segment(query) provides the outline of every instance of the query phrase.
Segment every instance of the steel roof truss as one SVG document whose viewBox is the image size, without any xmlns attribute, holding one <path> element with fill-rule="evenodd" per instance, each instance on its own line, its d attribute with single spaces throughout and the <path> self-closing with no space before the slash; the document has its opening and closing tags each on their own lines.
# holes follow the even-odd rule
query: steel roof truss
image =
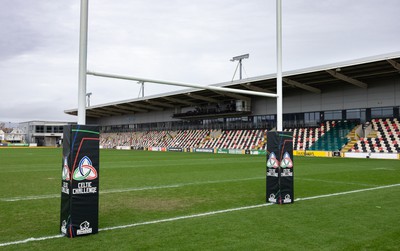
<svg viewBox="0 0 400 251">
<path fill-rule="evenodd" d="M 175 106 L 171 104 L 163 102 L 161 102 L 153 100 L 146 100 L 147 103 L 159 106 L 171 108 L 174 108 Z"/>
<path fill-rule="evenodd" d="M 288 84 L 292 86 L 294 86 L 311 92 L 319 94 L 321 93 L 321 90 L 317 88 L 307 85 L 291 79 L 285 78 L 283 78 L 283 81 Z"/>
<path fill-rule="evenodd" d="M 365 89 L 368 88 L 368 84 L 365 83 L 356 79 L 350 77 L 338 72 L 338 71 L 331 70 L 327 70 L 325 71 L 331 75 L 336 78 L 352 84 L 354 85 Z"/>
<path fill-rule="evenodd" d="M 387 63 L 388 62 L 396 69 L 400 72 L 400 63 L 396 62 L 396 61 L 391 59 L 387 59 Z"/>
<path fill-rule="evenodd" d="M 186 95 L 195 99 L 206 101 L 212 103 L 217 103 L 220 102 L 216 99 L 208 97 L 205 97 L 197 94 L 189 93 L 187 94 Z"/>
<path fill-rule="evenodd" d="M 234 98 L 238 100 L 242 100 L 249 101 L 251 100 L 251 98 L 238 94 L 233 93 L 229 93 L 217 91 L 212 91 L 220 95 L 229 97 Z"/>
<path fill-rule="evenodd" d="M 195 103 L 184 100 L 170 97 L 169 97 L 162 97 L 163 99 L 173 102 L 182 104 L 190 106 L 193 106 L 197 104 Z"/>
<path fill-rule="evenodd" d="M 267 89 L 262 88 L 254 85 L 250 83 L 244 83 L 246 84 L 242 84 L 240 85 L 250 90 L 256 91 L 269 93 L 273 93 L 273 92 Z"/>
<path fill-rule="evenodd" d="M 132 103 L 134 104 L 130 104 L 135 107 L 136 106 L 142 108 L 146 108 L 152 110 L 163 111 L 164 109 L 160 107 L 150 105 L 146 104 Z"/>
<path fill-rule="evenodd" d="M 148 110 L 137 108 L 130 105 L 129 104 L 129 103 L 127 104 L 130 106 L 125 105 L 116 105 L 116 107 L 119 107 L 126 110 L 137 112 L 148 112 Z"/>
</svg>

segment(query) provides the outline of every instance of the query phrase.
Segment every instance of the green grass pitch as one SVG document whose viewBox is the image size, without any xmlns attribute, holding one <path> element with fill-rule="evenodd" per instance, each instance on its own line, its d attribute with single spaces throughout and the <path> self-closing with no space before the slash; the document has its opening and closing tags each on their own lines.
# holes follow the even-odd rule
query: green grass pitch
<svg viewBox="0 0 400 251">
<path fill-rule="evenodd" d="M 0 250 L 229 250 L 400 250 L 400 161 L 389 160 L 295 157 L 295 199 L 304 198 L 289 205 L 275 205 L 247 208 L 242 207 L 265 204 L 265 156 L 133 151 L 100 150 L 100 193 L 99 234 L 71 239 L 64 237 L 46 238 L 59 235 L 62 149 L 16 149 L 2 148 L 0 154 Z M 9 244 L 34 237 L 46 239 L 18 244 Z M 196 216 L 192 218 L 183 218 L 190 215 Z M 353 193 L 343 193 L 357 190 Z M 238 208 L 242 210 L 229 211 Z"/>
</svg>

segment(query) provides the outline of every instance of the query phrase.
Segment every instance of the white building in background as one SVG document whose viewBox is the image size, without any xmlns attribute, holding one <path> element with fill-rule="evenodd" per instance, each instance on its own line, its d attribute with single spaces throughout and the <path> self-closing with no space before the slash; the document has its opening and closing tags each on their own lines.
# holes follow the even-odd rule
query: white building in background
<svg viewBox="0 0 400 251">
<path fill-rule="evenodd" d="M 31 145 L 44 146 L 58 146 L 61 142 L 63 138 L 63 127 L 66 125 L 73 124 L 70 122 L 65 122 L 43 121 L 30 121 L 26 122 L 19 123 L 19 128 L 24 132 L 25 138 L 25 142 Z"/>
<path fill-rule="evenodd" d="M 13 128 L 11 132 L 4 135 L 4 140 L 10 143 L 25 143 L 25 132 L 19 128 Z"/>
<path fill-rule="evenodd" d="M 5 138 L 5 132 L 4 131 L 0 129 L 0 142 L 4 140 Z"/>
</svg>

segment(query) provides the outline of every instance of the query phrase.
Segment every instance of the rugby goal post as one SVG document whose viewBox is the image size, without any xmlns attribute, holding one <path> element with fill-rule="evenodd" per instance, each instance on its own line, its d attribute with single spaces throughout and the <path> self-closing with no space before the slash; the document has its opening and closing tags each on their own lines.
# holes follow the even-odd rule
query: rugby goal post
<svg viewBox="0 0 400 251">
<path fill-rule="evenodd" d="M 288 203 L 293 203 L 293 152 L 289 145 L 287 138 L 292 138 L 291 133 L 283 132 L 283 120 L 282 68 L 282 43 L 281 0 L 276 0 L 276 20 L 277 90 L 276 94 L 237 89 L 225 87 L 209 86 L 157 80 L 111 74 L 92 72 L 87 71 L 88 23 L 88 0 L 81 0 L 80 17 L 78 101 L 78 118 L 77 125 L 65 128 L 64 139 L 68 142 L 64 142 L 61 190 L 61 210 L 60 223 L 61 233 L 71 238 L 76 236 L 97 233 L 98 229 L 99 164 L 99 127 L 86 125 L 86 89 L 87 75 L 154 83 L 158 84 L 171 85 L 251 95 L 273 98 L 277 99 L 277 131 L 268 133 L 269 140 L 267 152 L 267 202 L 283 204 Z M 89 203 L 81 203 L 90 197 Z M 83 144 L 83 142 L 90 142 L 90 144 Z"/>
<path fill-rule="evenodd" d="M 88 74 L 97 76 L 137 81 L 169 85 L 188 87 L 221 91 L 245 94 L 272 98 L 276 98 L 277 102 L 277 131 L 283 131 L 283 106 L 282 77 L 282 7 L 281 0 L 276 0 L 276 47 L 277 69 L 276 80 L 277 78 L 277 92 L 276 94 L 253 91 L 241 90 L 231 88 L 182 83 L 147 79 L 142 78 L 103 73 L 89 72 L 87 69 L 87 50 L 88 42 L 87 44 L 88 30 L 88 0 L 81 0 L 80 25 L 79 59 L 79 70 L 78 93 L 78 124 L 85 125 L 86 123 L 86 88 L 87 76 Z"/>
</svg>

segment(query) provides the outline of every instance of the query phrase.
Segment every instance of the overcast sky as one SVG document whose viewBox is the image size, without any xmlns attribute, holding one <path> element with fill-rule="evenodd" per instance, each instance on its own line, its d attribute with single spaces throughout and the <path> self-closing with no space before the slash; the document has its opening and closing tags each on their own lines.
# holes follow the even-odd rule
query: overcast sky
<svg viewBox="0 0 400 251">
<path fill-rule="evenodd" d="M 200 84 L 206 85 L 231 81 L 237 64 L 229 61 L 234 56 L 249 53 L 251 57 L 243 61 L 244 69 L 243 77 L 252 77 L 276 72 L 276 33 L 275 0 L 115 0 L 90 0 L 89 5 L 88 70 L 149 78 Z M 0 122 L 21 122 L 33 120 L 68 121 L 77 121 L 77 117 L 64 114 L 64 110 L 77 108 L 78 82 L 79 23 L 80 0 L 0 0 Z M 400 51 L 400 0 L 323 0 L 282 0 L 283 12 L 283 71 L 292 70 Z M 93 93 L 90 104 L 94 105 L 139 97 L 139 85 L 133 82 L 87 76 L 87 91 Z M 180 89 L 175 87 L 146 84 L 145 95 L 152 95 Z"/>
</svg>

